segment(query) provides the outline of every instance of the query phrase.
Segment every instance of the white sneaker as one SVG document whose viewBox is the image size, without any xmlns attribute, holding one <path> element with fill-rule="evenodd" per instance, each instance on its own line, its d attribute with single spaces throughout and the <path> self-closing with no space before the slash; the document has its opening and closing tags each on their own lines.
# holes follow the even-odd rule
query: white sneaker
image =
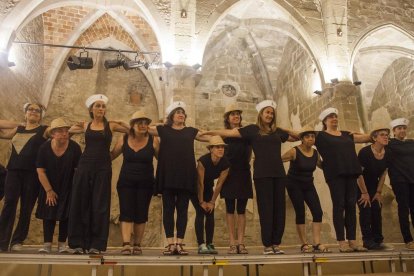
<svg viewBox="0 0 414 276">
<path fill-rule="evenodd" d="M 384 243 L 381 243 L 380 246 L 382 249 L 383 250 L 387 251 L 391 251 L 395 249 L 393 245 L 388 244 Z"/>
<path fill-rule="evenodd" d="M 42 253 L 46 254 L 51 253 L 51 243 L 45 243 L 42 249 L 41 247 L 38 251 L 38 253 Z"/>
<path fill-rule="evenodd" d="M 69 248 L 64 244 L 62 245 L 58 245 L 58 252 L 61 253 L 70 253 Z"/>
<path fill-rule="evenodd" d="M 13 245 L 12 244 L 11 251 L 14 252 L 18 252 L 22 251 L 23 247 L 24 246 L 20 243 L 18 243 Z"/>
</svg>

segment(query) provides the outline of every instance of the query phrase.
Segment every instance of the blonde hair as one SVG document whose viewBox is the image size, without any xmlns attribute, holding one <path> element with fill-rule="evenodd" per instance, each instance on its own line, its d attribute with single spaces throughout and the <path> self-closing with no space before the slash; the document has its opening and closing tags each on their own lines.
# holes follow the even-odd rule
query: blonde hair
<svg viewBox="0 0 414 276">
<path fill-rule="evenodd" d="M 259 134 L 262 135 L 266 135 L 270 133 L 275 132 L 277 127 L 276 124 L 276 113 L 274 108 L 272 108 L 274 112 L 274 115 L 272 120 L 270 123 L 270 131 L 269 129 L 268 131 L 267 124 L 263 122 L 262 117 L 264 110 L 268 107 L 264 107 L 259 113 L 257 117 L 257 121 L 256 124 L 259 128 Z"/>
</svg>

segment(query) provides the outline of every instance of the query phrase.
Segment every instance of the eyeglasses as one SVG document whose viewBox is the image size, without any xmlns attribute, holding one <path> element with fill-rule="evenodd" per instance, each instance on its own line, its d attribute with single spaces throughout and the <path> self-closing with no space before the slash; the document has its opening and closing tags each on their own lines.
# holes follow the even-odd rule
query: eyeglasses
<svg viewBox="0 0 414 276">
<path fill-rule="evenodd" d="M 238 111 L 233 111 L 229 113 L 231 114 L 229 115 L 234 116 L 239 116 L 242 114 Z"/>
<path fill-rule="evenodd" d="M 106 108 L 106 105 L 104 104 L 98 104 L 100 103 L 96 104 L 92 107 L 97 108 Z"/>
<path fill-rule="evenodd" d="M 41 110 L 36 108 L 28 108 L 27 110 L 28 112 L 37 113 L 41 113 Z"/>
</svg>

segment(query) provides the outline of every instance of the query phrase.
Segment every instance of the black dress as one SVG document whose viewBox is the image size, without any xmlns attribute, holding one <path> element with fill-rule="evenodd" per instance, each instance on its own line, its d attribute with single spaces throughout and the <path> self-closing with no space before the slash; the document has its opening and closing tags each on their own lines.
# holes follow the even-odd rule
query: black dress
<svg viewBox="0 0 414 276">
<path fill-rule="evenodd" d="M 41 168 L 45 169 L 47 177 L 54 191 L 58 196 L 57 204 L 54 206 L 47 206 L 46 201 L 47 196 L 44 189 L 40 189 L 38 200 L 38 204 L 36 212 L 36 217 L 40 219 L 53 220 L 60 221 L 68 219 L 73 177 L 76 168 L 81 154 L 80 146 L 74 141 L 70 140 L 67 148 L 63 155 L 58 157 L 53 152 L 50 139 L 49 141 L 47 141 L 40 147 L 36 164 L 37 168 Z"/>
<path fill-rule="evenodd" d="M 231 165 L 230 164 L 230 168 L 229 173 L 223 185 L 221 193 L 221 198 L 232 199 L 247 199 L 253 197 L 252 185 L 252 181 L 250 167 L 250 161 L 251 153 L 252 149 L 247 140 L 238 138 L 225 138 L 224 142 L 228 145 L 226 149 L 226 156 Z"/>
<path fill-rule="evenodd" d="M 70 248 L 81 248 L 85 250 L 94 249 L 101 251 L 106 251 L 109 229 L 111 189 L 111 178 L 112 174 L 110 152 L 110 147 L 112 136 L 109 123 L 105 122 L 104 130 L 92 130 L 89 123 L 85 132 L 85 140 L 86 146 L 84 151 L 81 156 L 77 169 L 74 176 L 72 192 L 71 207 L 69 216 L 68 233 L 68 240 Z"/>
<path fill-rule="evenodd" d="M 35 163 L 38 150 L 42 143 L 46 140 L 43 136 L 47 126 L 39 126 L 36 128 L 28 130 L 23 126 L 18 126 L 16 133 L 12 139 L 12 152 L 7 167 L 8 171 L 4 189 L 4 203 L 0 218 L 0 249 L 4 250 L 8 250 L 9 242 L 11 246 L 21 243 L 26 239 L 29 230 L 31 214 L 39 192 L 40 186 Z M 19 221 L 12 237 L 11 238 L 15 218 L 17 205 L 20 198 L 20 212 Z"/>
</svg>

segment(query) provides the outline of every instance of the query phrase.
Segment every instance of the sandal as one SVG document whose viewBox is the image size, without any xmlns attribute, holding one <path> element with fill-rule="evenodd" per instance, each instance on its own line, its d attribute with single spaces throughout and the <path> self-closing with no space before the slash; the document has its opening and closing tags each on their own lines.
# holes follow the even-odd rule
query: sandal
<svg viewBox="0 0 414 276">
<path fill-rule="evenodd" d="M 332 251 L 327 248 L 327 247 L 322 244 L 317 244 L 312 246 L 313 248 L 313 253 L 332 253 Z"/>
<path fill-rule="evenodd" d="M 128 243 L 126 244 L 124 244 L 122 249 L 121 252 L 122 255 L 131 255 L 131 251 L 130 244 Z"/>
<path fill-rule="evenodd" d="M 134 244 L 132 252 L 134 255 L 142 255 L 142 250 L 140 244 Z"/>
<path fill-rule="evenodd" d="M 307 244 L 302 244 L 301 248 L 300 248 L 302 253 L 311 253 L 313 252 L 312 247 L 311 245 Z"/>
<path fill-rule="evenodd" d="M 170 256 L 175 254 L 176 250 L 176 248 L 175 244 L 170 244 L 165 247 L 167 249 L 162 252 L 164 256 L 165 255 Z"/>
<path fill-rule="evenodd" d="M 238 249 L 236 245 L 230 245 L 230 246 L 227 252 L 229 254 L 238 254 Z"/>
<path fill-rule="evenodd" d="M 354 252 L 354 249 L 349 246 L 348 243 L 344 242 L 339 242 L 339 251 L 342 253 L 347 253 Z"/>
<path fill-rule="evenodd" d="M 176 245 L 176 249 L 175 253 L 178 255 L 187 255 L 189 254 L 188 251 L 184 250 L 183 246 L 186 244 L 177 243 Z"/>
<path fill-rule="evenodd" d="M 368 250 L 368 249 L 360 245 L 351 245 L 350 248 L 355 252 L 367 252 Z"/>
<path fill-rule="evenodd" d="M 238 254 L 248 254 L 248 252 L 244 244 L 239 244 L 238 247 Z"/>
</svg>

